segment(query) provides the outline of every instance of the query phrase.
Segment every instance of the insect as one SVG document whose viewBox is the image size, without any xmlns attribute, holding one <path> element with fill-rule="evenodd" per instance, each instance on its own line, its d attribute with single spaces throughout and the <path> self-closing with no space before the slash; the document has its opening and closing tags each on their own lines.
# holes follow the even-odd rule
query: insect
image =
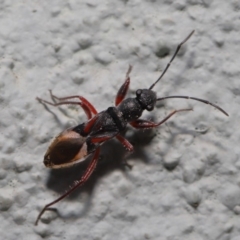
<svg viewBox="0 0 240 240">
<path fill-rule="evenodd" d="M 41 103 L 56 106 L 69 104 L 78 105 L 84 110 L 88 119 L 87 121 L 78 125 L 65 130 L 56 137 L 49 147 L 44 157 L 44 163 L 46 167 L 53 168 L 61 168 L 71 166 L 85 160 L 86 156 L 93 154 L 92 158 L 87 168 L 81 177 L 68 191 L 58 198 L 44 206 L 37 218 L 35 224 L 36 225 L 45 211 L 50 209 L 50 207 L 62 200 L 87 181 L 93 172 L 97 164 L 101 145 L 112 138 L 116 138 L 128 151 L 133 152 L 133 147 L 130 142 L 121 135 L 125 130 L 128 124 L 137 129 L 145 129 L 158 127 L 164 123 L 176 113 L 186 111 L 191 111 L 192 109 L 186 109 L 174 110 L 162 120 L 157 123 L 151 121 L 140 119 L 144 110 L 151 111 L 155 108 L 156 102 L 171 98 L 192 99 L 213 106 L 227 116 L 229 115 L 220 107 L 206 100 L 198 98 L 186 96 L 170 96 L 158 98 L 156 94 L 152 89 L 162 78 L 168 69 L 178 53 L 182 45 L 193 35 L 194 31 L 192 31 L 177 47 L 171 59 L 158 79 L 147 89 L 137 89 L 135 98 L 125 98 L 129 87 L 130 81 L 129 75 L 132 69 L 130 65 L 126 74 L 126 79 L 118 91 L 115 100 L 115 106 L 112 106 L 103 111 L 98 112 L 92 104 L 84 97 L 75 95 L 61 98 L 57 97 L 50 92 L 52 99 L 57 100 L 53 103 L 39 98 L 36 99 Z M 72 99 L 78 99 L 78 101 L 72 101 Z"/>
</svg>

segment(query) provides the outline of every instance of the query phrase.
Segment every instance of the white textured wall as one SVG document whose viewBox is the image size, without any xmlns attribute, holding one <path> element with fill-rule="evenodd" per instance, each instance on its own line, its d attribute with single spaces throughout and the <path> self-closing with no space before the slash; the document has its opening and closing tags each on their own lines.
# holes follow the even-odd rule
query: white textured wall
<svg viewBox="0 0 240 240">
<path fill-rule="evenodd" d="M 127 1 L 61 0 L 42 1 L 32 0 L 1 0 L 0 5 L 0 157 L 0 239 L 26 239 L 37 240 L 42 239 L 137 240 L 152 239 L 171 240 L 240 239 L 240 149 L 239 145 L 240 61 L 240 2 L 236 0 L 178 0 L 152 1 L 131 0 Z M 176 47 L 194 28 L 195 33 L 182 49 L 164 78 L 155 88 L 159 96 L 178 94 L 204 98 L 223 107 L 231 117 L 226 117 L 214 108 L 197 102 L 184 100 L 168 100 L 149 115 L 156 120 L 161 119 L 174 109 L 193 107 L 195 111 L 176 115 L 166 124 L 154 131 L 136 132 L 130 129 L 126 135 L 135 146 L 135 153 L 127 158 L 134 167 L 131 171 L 122 169 L 120 163 L 126 152 L 119 143 L 114 141 L 104 145 L 100 166 L 86 186 L 56 205 L 59 215 L 53 212 L 46 212 L 36 228 L 33 223 L 42 207 L 65 191 L 73 181 L 79 178 L 85 165 L 80 165 L 70 169 L 50 171 L 42 164 L 43 156 L 52 138 L 65 128 L 76 125 L 86 120 L 83 111 L 75 107 L 45 108 L 35 100 L 36 95 L 49 100 L 48 89 L 52 89 L 57 96 L 82 95 L 94 104 L 99 111 L 113 104 L 116 92 L 123 81 L 129 64 L 133 65 L 129 95 L 134 96 L 136 89 L 149 87 L 157 78 L 169 60 Z M 165 51 L 170 54 L 165 57 L 157 57 Z M 166 167 L 174 167 L 170 172 Z"/>
</svg>

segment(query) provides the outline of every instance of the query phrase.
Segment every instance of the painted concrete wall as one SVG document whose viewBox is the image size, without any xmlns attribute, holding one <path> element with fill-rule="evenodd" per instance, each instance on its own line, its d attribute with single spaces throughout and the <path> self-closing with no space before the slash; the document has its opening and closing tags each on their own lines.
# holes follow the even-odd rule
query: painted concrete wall
<svg viewBox="0 0 240 240">
<path fill-rule="evenodd" d="M 37 240 L 41 239 L 138 240 L 181 240 L 216 240 L 240 240 L 240 150 L 239 146 L 240 134 L 239 104 L 240 98 L 240 1 L 200 0 L 131 1 L 57 0 L 46 1 L 26 0 L 1 0 L 0 5 L 0 187 L 0 239 L 26 239 Z M 60 108 L 46 107 L 36 101 L 37 96 L 50 101 L 49 88 L 58 96 L 82 95 L 91 101 L 100 112 L 113 104 L 116 93 L 123 82 L 129 64 L 133 65 L 129 96 L 134 96 L 137 88 L 148 88 L 158 77 L 170 59 L 176 47 L 193 29 L 195 33 L 183 47 L 165 76 L 154 88 L 159 97 L 171 95 L 187 95 L 206 99 L 220 106 L 230 114 L 228 118 L 212 107 L 195 101 L 174 99 L 159 103 L 154 111 L 143 116 L 147 119 L 161 120 L 174 109 L 193 108 L 193 112 L 180 113 L 171 118 L 167 123 L 152 131 L 136 131 L 130 128 L 125 135 L 135 147 L 135 152 L 125 158 L 133 166 L 132 170 L 124 168 L 121 163 L 127 151 L 116 141 L 111 141 L 103 146 L 98 167 L 88 183 L 69 197 L 56 205 L 58 212 L 45 212 L 37 227 L 33 224 L 42 207 L 66 191 L 73 182 L 81 177 L 87 162 L 69 169 L 49 170 L 43 166 L 43 157 L 52 139 L 62 130 L 87 120 L 84 112 L 75 106 L 64 106 Z"/>
</svg>

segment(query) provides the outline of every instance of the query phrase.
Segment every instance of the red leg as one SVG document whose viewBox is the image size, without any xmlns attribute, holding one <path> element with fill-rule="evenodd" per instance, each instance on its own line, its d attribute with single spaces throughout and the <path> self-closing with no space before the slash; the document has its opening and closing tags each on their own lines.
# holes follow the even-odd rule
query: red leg
<svg viewBox="0 0 240 240">
<path fill-rule="evenodd" d="M 56 103 L 52 103 L 48 101 L 38 98 L 35 98 L 41 103 L 48 104 L 54 106 L 65 105 L 69 104 L 74 105 L 78 105 L 82 107 L 84 111 L 87 116 L 88 119 L 91 119 L 92 118 L 92 114 L 88 108 L 87 106 L 80 102 L 75 102 L 69 101 Z"/>
<path fill-rule="evenodd" d="M 88 133 L 92 130 L 91 129 L 98 117 L 98 115 L 96 115 L 88 121 L 85 126 L 83 131 L 87 134 L 90 134 Z"/>
<path fill-rule="evenodd" d="M 60 101 L 59 103 L 53 103 L 42 99 L 37 97 L 36 99 L 41 103 L 49 104 L 50 105 L 55 106 L 71 104 L 74 105 L 78 105 L 82 107 L 88 118 L 89 119 L 93 118 L 92 117 L 92 113 L 94 115 L 98 114 L 96 110 L 90 102 L 83 97 L 81 96 L 72 96 L 61 98 L 59 98 L 52 94 L 52 92 L 50 89 L 50 94 L 52 98 L 52 99 L 56 99 Z M 74 99 L 72 98 L 77 98 L 82 102 L 65 101 L 69 99 Z"/>
<path fill-rule="evenodd" d="M 100 150 L 100 148 L 97 148 L 92 159 L 85 172 L 79 181 L 76 181 L 74 186 L 70 188 L 67 192 L 52 202 L 46 205 L 45 206 L 40 213 L 37 218 L 35 224 L 36 226 L 38 223 L 38 222 L 45 211 L 49 209 L 49 207 L 50 207 L 60 201 L 66 197 L 79 187 L 83 185 L 89 178 L 93 172 L 97 164 L 99 156 Z"/>
<path fill-rule="evenodd" d="M 90 143 L 95 144 L 99 143 L 100 144 L 115 137 L 117 137 L 115 136 L 119 133 L 117 132 L 110 132 L 108 133 L 99 134 L 97 135 L 88 137 L 86 140 L 86 141 Z"/>
<path fill-rule="evenodd" d="M 158 123 L 153 123 L 155 122 L 139 119 L 130 123 L 134 128 L 141 129 L 153 128 L 159 126 L 165 122 L 172 116 L 176 113 L 178 112 L 187 111 L 192 111 L 192 109 L 183 109 L 179 110 L 175 110 L 166 117 L 161 121 Z"/>
<path fill-rule="evenodd" d="M 129 75 L 132 69 L 132 67 L 130 64 L 128 70 L 126 74 L 126 79 L 125 81 L 118 91 L 117 95 L 115 99 L 115 106 L 117 106 L 122 102 L 125 97 L 129 87 L 130 82 L 130 78 Z"/>
<path fill-rule="evenodd" d="M 114 134 L 108 134 L 110 135 L 102 136 L 103 135 L 99 136 L 93 137 L 90 138 L 90 142 L 94 144 L 98 143 L 102 143 L 114 137 Z"/>
<path fill-rule="evenodd" d="M 126 139 L 120 135 L 117 135 L 116 137 L 123 145 L 129 152 L 133 152 L 134 149 L 131 143 Z"/>
<path fill-rule="evenodd" d="M 80 99 L 82 103 L 86 105 L 92 113 L 92 114 L 96 115 L 98 113 L 94 106 L 85 98 L 81 96 L 75 95 L 61 98 L 57 97 L 58 96 L 53 95 L 51 90 L 49 90 L 50 92 L 51 97 L 54 99 L 56 99 L 60 101 L 64 101 L 70 99 L 76 98 Z"/>
<path fill-rule="evenodd" d="M 114 137 L 116 137 L 118 139 L 129 152 L 133 152 L 133 147 L 129 141 L 120 135 L 117 135 L 117 137 L 115 132 L 111 133 L 107 135 L 101 135 L 89 138 L 90 139 L 86 140 L 94 144 L 98 144 L 98 143 L 100 144 Z M 126 160 L 123 160 L 124 165 L 125 165 L 131 169 L 132 167 L 131 165 L 126 162 Z"/>
<path fill-rule="evenodd" d="M 116 137 L 123 145 L 128 151 L 132 153 L 134 149 L 131 143 L 126 139 L 120 135 L 117 135 Z M 127 162 L 126 159 L 126 158 L 128 154 L 127 153 L 123 159 L 123 164 L 129 168 L 130 169 L 132 169 L 132 165 Z"/>
</svg>

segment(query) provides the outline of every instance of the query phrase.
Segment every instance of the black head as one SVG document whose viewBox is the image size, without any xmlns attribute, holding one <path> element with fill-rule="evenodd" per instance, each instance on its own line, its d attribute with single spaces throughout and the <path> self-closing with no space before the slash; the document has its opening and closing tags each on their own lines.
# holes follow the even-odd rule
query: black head
<svg viewBox="0 0 240 240">
<path fill-rule="evenodd" d="M 137 100 L 140 104 L 144 110 L 151 111 L 154 109 L 156 103 L 157 97 L 155 92 L 151 90 L 147 89 L 138 89 L 136 92 L 136 98 Z"/>
</svg>

